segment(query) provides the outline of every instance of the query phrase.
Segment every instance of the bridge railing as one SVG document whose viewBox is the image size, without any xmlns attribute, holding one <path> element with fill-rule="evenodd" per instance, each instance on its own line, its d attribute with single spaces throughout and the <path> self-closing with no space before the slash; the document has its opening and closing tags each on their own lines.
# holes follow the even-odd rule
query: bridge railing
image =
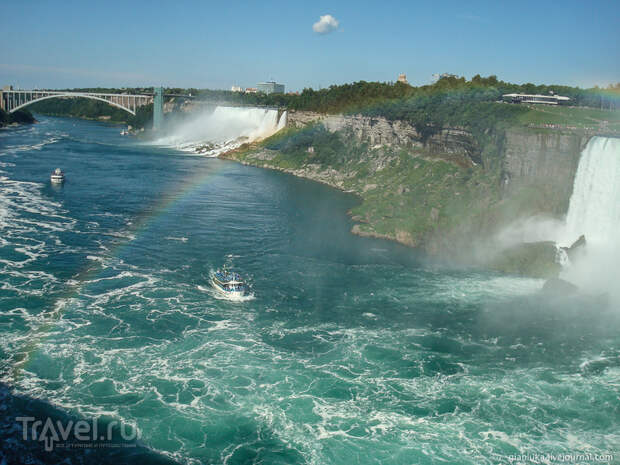
<svg viewBox="0 0 620 465">
<path fill-rule="evenodd" d="M 57 91 L 37 90 L 15 90 L 12 89 L 0 91 L 0 105 L 2 109 L 10 113 L 18 110 L 34 102 L 52 98 L 59 98 L 63 97 L 72 98 L 88 98 L 102 101 L 122 109 L 134 115 L 138 107 L 151 103 L 153 100 L 153 95 L 135 94 L 111 93 L 83 92 Z"/>
</svg>

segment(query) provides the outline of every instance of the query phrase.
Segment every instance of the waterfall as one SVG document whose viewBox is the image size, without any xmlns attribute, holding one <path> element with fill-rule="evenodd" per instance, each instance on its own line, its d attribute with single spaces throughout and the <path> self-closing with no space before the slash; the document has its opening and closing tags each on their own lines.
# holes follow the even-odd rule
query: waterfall
<svg viewBox="0 0 620 465">
<path fill-rule="evenodd" d="M 572 281 L 586 291 L 605 293 L 611 297 L 614 304 L 620 306 L 620 291 L 617 285 L 620 268 L 620 138 L 593 137 L 582 152 L 575 179 L 561 242 L 568 246 L 582 234 L 586 237 L 586 246 L 580 257 L 562 273 L 562 278 Z"/>
<path fill-rule="evenodd" d="M 608 243 L 620 241 L 620 139 L 600 137 L 593 137 L 589 142 L 582 153 L 575 179 L 566 221 L 566 240 L 574 241 L 583 233 L 589 243 Z"/>
<path fill-rule="evenodd" d="M 288 114 L 287 116 L 287 111 L 283 111 L 280 117 L 280 120 L 278 121 L 277 130 L 278 131 L 282 129 L 286 126 L 287 122 Z"/>
<path fill-rule="evenodd" d="M 157 145 L 171 146 L 181 150 L 200 153 L 210 156 L 216 156 L 221 153 L 238 147 L 244 143 L 256 141 L 270 136 L 281 129 L 286 125 L 286 111 L 280 115 L 278 110 L 274 109 L 235 107 L 218 106 L 213 110 L 207 110 L 189 115 L 178 121 L 174 121 L 169 124 L 164 135 L 153 142 Z"/>
</svg>

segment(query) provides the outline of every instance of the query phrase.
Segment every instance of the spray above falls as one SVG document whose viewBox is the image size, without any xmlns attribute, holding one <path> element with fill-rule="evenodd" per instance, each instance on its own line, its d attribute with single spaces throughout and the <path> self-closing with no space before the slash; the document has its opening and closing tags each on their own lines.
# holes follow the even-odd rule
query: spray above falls
<svg viewBox="0 0 620 465">
<path fill-rule="evenodd" d="M 170 146 L 180 150 L 203 154 L 207 156 L 215 156 L 238 147 L 244 143 L 252 142 L 271 136 L 281 129 L 286 125 L 287 113 L 273 109 L 217 106 L 215 109 L 211 109 L 189 115 L 185 118 L 170 122 L 163 136 L 152 142 L 157 145 Z"/>
</svg>

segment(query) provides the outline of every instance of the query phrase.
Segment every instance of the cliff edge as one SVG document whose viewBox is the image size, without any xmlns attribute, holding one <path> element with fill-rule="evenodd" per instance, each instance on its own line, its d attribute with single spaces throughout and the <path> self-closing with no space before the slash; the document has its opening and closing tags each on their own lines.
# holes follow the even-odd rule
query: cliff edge
<svg viewBox="0 0 620 465">
<path fill-rule="evenodd" d="M 586 129 L 533 127 L 524 125 L 499 125 L 476 134 L 462 127 L 445 127 L 424 135 L 405 121 L 391 121 L 382 117 L 331 115 L 303 112 L 288 112 L 288 128 L 260 144 L 230 153 L 226 157 L 247 164 L 279 170 L 324 183 L 358 195 L 362 201 L 350 212 L 354 221 L 353 232 L 361 235 L 385 238 L 419 248 L 434 256 L 480 262 L 489 261 L 492 255 L 512 244 L 501 243 L 502 231 L 518 222 L 534 217 L 562 220 L 567 210 L 581 151 L 595 132 Z M 524 242 L 526 238 L 513 239 Z"/>
</svg>

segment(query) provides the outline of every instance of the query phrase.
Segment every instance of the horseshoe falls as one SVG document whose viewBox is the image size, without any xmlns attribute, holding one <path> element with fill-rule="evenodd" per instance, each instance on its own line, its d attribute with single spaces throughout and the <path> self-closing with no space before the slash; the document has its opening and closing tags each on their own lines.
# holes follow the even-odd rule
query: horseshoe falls
<svg viewBox="0 0 620 465">
<path fill-rule="evenodd" d="M 600 137 L 593 137 L 583 151 L 576 176 L 566 221 L 567 225 L 567 234 L 571 237 L 577 237 L 583 233 L 590 242 L 608 244 L 617 243 L 620 238 L 620 139 Z"/>
<path fill-rule="evenodd" d="M 617 288 L 618 273 L 620 273 L 620 138 L 593 137 L 584 149 L 582 153 L 575 178 L 573 190 L 566 219 L 566 225 L 563 242 L 569 245 L 580 236 L 584 234 L 586 241 L 586 250 L 571 267 L 564 271 L 563 277 L 594 292 L 610 292 L 620 306 L 620 294 Z"/>
<path fill-rule="evenodd" d="M 119 128 L 90 121 L 40 116 L 38 125 L 0 129 L 0 447 L 6 462 L 237 464 L 487 464 L 532 463 L 528 457 L 546 457 L 540 463 L 554 463 L 573 454 L 617 454 L 620 437 L 620 311 L 597 294 L 550 298 L 539 291 L 544 281 L 481 271 L 444 269 L 421 259 L 414 250 L 384 240 L 354 236 L 347 213 L 359 200 L 329 187 L 280 173 L 188 153 L 179 149 L 256 137 L 277 129 L 277 112 L 219 108 L 189 128 L 177 127 L 155 146 L 119 136 Z M 568 219 L 571 240 L 584 233 L 591 245 L 618 240 L 618 141 L 595 137 L 583 153 Z M 123 425 L 140 435 L 136 441 L 114 435 L 115 448 L 67 449 L 75 437 L 47 436 L 53 450 L 47 453 L 38 439 L 23 439 L 19 417 L 61 423 L 99 419 L 103 425 Z M 227 263 L 248 280 L 255 299 L 241 303 L 218 299 L 209 286 L 209 273 Z M 49 172 L 58 166 L 66 173 L 66 183 L 58 188 L 49 184 Z M 573 459 L 563 463 L 592 463 L 590 459 Z"/>
</svg>

